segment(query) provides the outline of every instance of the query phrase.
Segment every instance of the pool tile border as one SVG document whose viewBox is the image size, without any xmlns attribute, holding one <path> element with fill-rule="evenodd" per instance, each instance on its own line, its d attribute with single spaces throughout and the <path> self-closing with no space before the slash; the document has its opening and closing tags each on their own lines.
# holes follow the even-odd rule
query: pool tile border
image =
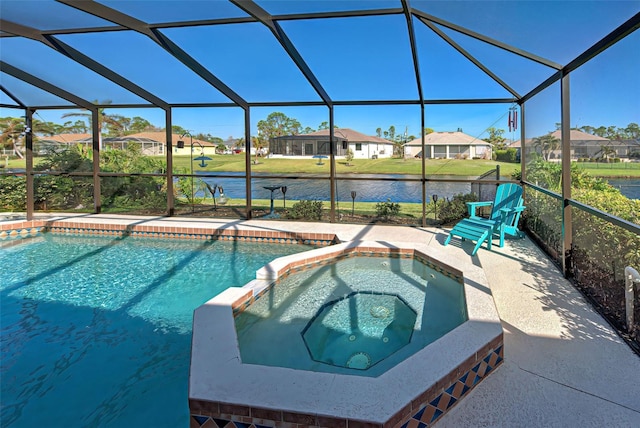
<svg viewBox="0 0 640 428">
<path fill-rule="evenodd" d="M 189 398 L 190 428 L 221 428 L 306 427 L 310 426 L 332 428 L 336 427 L 347 428 L 398 428 L 431 427 L 447 412 L 492 372 L 502 364 L 504 356 L 503 334 L 500 334 L 453 370 L 434 384 L 384 423 L 348 419 L 316 414 L 305 414 L 289 412 L 283 410 L 267 409 Z"/>
<path fill-rule="evenodd" d="M 43 233 L 44 225 L 42 221 L 12 221 L 10 222 L 6 222 L 0 223 L 0 241 L 5 241 L 35 237 Z"/>
<path fill-rule="evenodd" d="M 59 220 L 48 221 L 42 220 L 34 220 L 32 221 L 23 221 L 0 223 L 0 240 L 18 239 L 36 236 L 43 233 L 74 235 L 109 236 L 120 237 L 129 236 L 143 238 L 206 240 L 217 240 L 243 242 L 308 245 L 318 247 L 323 247 L 333 245 L 339 242 L 335 234 L 323 233 L 298 233 L 266 230 L 244 229 L 231 229 L 210 227 L 206 228 L 193 226 L 168 226 L 137 224 L 114 224 Z"/>
</svg>

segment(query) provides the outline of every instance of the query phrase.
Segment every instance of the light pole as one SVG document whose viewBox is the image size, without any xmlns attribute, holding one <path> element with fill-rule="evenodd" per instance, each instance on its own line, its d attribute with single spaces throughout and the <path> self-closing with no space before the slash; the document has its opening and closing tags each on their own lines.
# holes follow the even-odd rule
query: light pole
<svg viewBox="0 0 640 428">
<path fill-rule="evenodd" d="M 287 209 L 286 208 L 286 198 L 287 186 L 282 186 L 281 189 L 281 191 L 283 195 L 283 208 Z"/>
<path fill-rule="evenodd" d="M 352 205 L 352 218 L 354 215 L 354 213 L 355 199 L 357 195 L 356 191 L 351 191 Z"/>
<path fill-rule="evenodd" d="M 432 197 L 432 199 L 434 203 L 434 220 L 438 221 L 437 220 L 437 206 L 438 196 L 437 194 L 433 194 Z"/>
</svg>

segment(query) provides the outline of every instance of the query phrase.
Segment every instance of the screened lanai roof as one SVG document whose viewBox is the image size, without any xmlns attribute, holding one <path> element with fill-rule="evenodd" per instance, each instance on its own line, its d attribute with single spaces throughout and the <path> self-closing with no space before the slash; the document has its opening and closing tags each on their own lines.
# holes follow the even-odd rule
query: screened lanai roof
<svg viewBox="0 0 640 428">
<path fill-rule="evenodd" d="M 108 99 L 113 106 L 250 106 L 292 104 L 340 104 L 444 102 L 471 101 L 507 102 L 519 99 L 616 29 L 627 35 L 638 27 L 639 1 L 432 1 L 422 0 L 326 1 L 217 0 L 213 1 L 151 1 L 3 0 L 0 5 L 0 107 L 82 107 Z"/>
</svg>

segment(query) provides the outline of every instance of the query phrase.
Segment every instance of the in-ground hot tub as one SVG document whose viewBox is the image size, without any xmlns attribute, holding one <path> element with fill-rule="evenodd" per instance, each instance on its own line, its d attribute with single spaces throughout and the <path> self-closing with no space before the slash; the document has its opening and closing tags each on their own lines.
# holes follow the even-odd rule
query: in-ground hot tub
<svg viewBox="0 0 640 428">
<path fill-rule="evenodd" d="M 364 251 L 356 250 L 292 269 L 280 276 L 265 294 L 237 315 L 235 321 L 241 359 L 245 363 L 285 367 L 295 369 L 375 377 L 442 336 L 467 320 L 466 307 L 461 276 L 457 276 L 428 262 L 425 258 L 409 254 Z"/>
<path fill-rule="evenodd" d="M 345 243 L 279 259 L 258 271 L 257 279 L 242 288 L 229 289 L 195 311 L 190 386 L 190 408 L 193 425 L 222 426 L 230 421 L 267 426 L 278 426 L 289 423 L 323 426 L 358 426 L 358 422 L 383 426 L 434 422 L 503 360 L 502 329 L 482 270 L 471 264 L 463 264 L 422 245 L 403 247 L 380 243 Z M 373 261 L 379 268 L 366 267 L 354 276 L 365 277 L 363 281 L 344 281 L 347 276 L 338 259 L 357 265 Z M 429 297 L 442 293 L 445 302 L 462 302 L 462 308 L 433 303 Z M 438 318 L 453 311 L 456 315 L 439 326 Z M 396 269 L 403 264 L 409 264 L 409 269 Z M 440 279 L 451 280 L 440 287 Z"/>
</svg>

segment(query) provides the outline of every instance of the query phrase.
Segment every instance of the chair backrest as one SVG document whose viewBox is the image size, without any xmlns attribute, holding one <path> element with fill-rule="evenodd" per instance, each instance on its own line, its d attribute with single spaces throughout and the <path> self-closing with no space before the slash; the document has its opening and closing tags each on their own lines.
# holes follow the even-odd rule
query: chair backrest
<svg viewBox="0 0 640 428">
<path fill-rule="evenodd" d="M 499 221 L 501 218 L 501 214 L 500 210 L 503 208 L 507 208 L 511 209 L 519 207 L 524 203 L 522 197 L 523 191 L 521 186 L 513 183 L 506 183 L 498 186 L 490 217 L 490 219 Z M 516 217 L 515 212 L 507 216 L 506 224 L 510 226 Z"/>
</svg>

